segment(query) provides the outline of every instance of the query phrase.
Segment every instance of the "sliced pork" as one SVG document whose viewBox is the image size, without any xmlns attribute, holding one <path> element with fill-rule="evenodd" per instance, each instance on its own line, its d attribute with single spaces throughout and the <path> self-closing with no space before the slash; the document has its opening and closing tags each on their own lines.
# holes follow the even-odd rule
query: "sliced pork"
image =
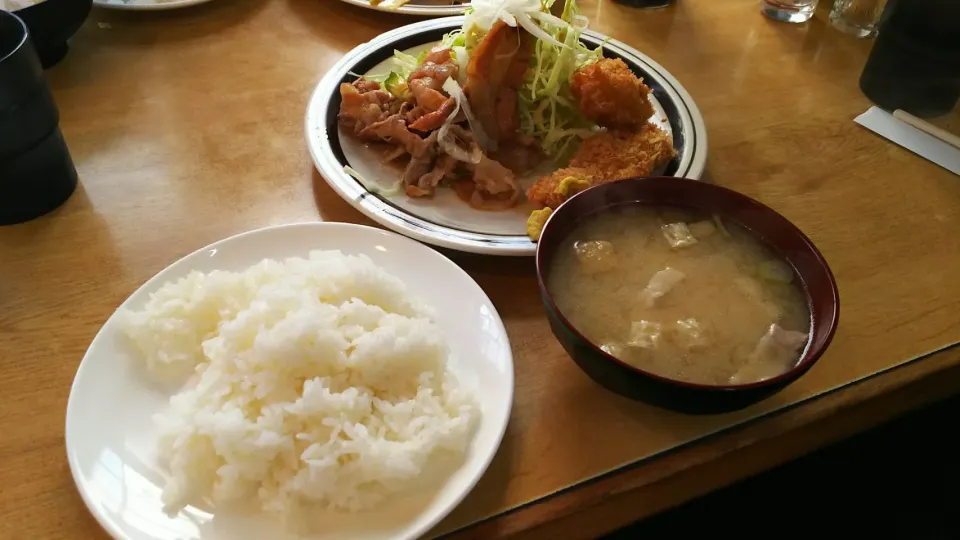
<svg viewBox="0 0 960 540">
<path fill-rule="evenodd" d="M 473 112 L 488 137 L 495 142 L 509 140 L 516 135 L 518 126 L 517 107 L 517 92 L 522 84 L 531 59 L 535 38 L 521 27 L 514 28 L 498 20 L 473 52 L 467 67 L 467 82 L 464 91 L 468 98 Z"/>
<path fill-rule="evenodd" d="M 447 119 L 454 111 L 456 107 L 456 101 L 452 98 L 447 98 L 445 102 L 437 109 L 431 112 L 422 115 L 409 125 L 409 129 L 423 132 L 427 132 L 439 129 Z"/>
<path fill-rule="evenodd" d="M 413 86 L 415 81 L 417 81 L 416 86 L 430 88 L 439 92 L 448 78 L 457 76 L 458 70 L 458 66 L 452 58 L 450 49 L 439 49 L 432 51 L 426 55 L 423 62 L 408 78 L 408 85 Z"/>
<path fill-rule="evenodd" d="M 354 131 L 358 136 L 367 126 L 383 120 L 390 115 L 391 103 L 397 100 L 390 93 L 382 90 L 376 84 L 376 89 L 372 89 L 368 81 L 360 80 L 352 84 L 344 83 L 340 85 L 341 101 L 339 120 L 343 126 Z"/>
<path fill-rule="evenodd" d="M 421 178 L 432 170 L 437 153 L 437 132 L 435 131 L 428 137 L 422 140 L 412 149 L 410 161 L 407 166 L 403 174 L 402 180 L 406 192 L 409 196 L 418 197 L 430 195 L 433 190 L 427 190 L 421 187 L 419 182 Z"/>
<path fill-rule="evenodd" d="M 421 176 L 417 183 L 417 187 L 422 191 L 426 191 L 432 193 L 441 180 L 452 177 L 458 162 L 453 158 L 445 154 L 440 154 L 437 158 L 431 171 Z"/>
<path fill-rule="evenodd" d="M 423 138 L 409 130 L 401 114 L 396 114 L 376 123 L 368 126 L 358 133 L 360 137 L 370 140 L 380 140 L 394 144 L 403 147 L 408 153 L 412 153 L 422 145 Z"/>
</svg>

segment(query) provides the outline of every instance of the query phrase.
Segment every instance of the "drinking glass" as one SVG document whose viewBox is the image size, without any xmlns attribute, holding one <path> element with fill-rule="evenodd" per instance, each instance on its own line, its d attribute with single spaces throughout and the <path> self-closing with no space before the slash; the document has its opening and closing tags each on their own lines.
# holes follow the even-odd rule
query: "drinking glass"
<svg viewBox="0 0 960 540">
<path fill-rule="evenodd" d="M 881 15 L 886 4 L 886 0 L 835 0 L 830 13 L 830 23 L 838 30 L 861 37 L 875 36 Z"/>
<path fill-rule="evenodd" d="M 761 0 L 760 4 L 762 13 L 773 19 L 780 21 L 796 23 L 800 23 L 808 21 L 813 16 L 819 0 Z"/>
</svg>

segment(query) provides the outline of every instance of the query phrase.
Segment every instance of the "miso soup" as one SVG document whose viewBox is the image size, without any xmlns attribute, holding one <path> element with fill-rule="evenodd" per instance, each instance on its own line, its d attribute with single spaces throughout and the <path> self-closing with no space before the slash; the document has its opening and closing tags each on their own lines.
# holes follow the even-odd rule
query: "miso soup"
<svg viewBox="0 0 960 540">
<path fill-rule="evenodd" d="M 661 376 L 695 383 L 716 385 L 748 383 L 774 377 L 794 367 L 809 339 L 810 317 L 805 296 L 793 269 L 747 230 L 728 220 L 683 209 L 636 205 L 627 205 L 584 220 L 563 242 L 553 260 L 547 284 L 560 311 L 585 337 L 622 361 Z"/>
</svg>

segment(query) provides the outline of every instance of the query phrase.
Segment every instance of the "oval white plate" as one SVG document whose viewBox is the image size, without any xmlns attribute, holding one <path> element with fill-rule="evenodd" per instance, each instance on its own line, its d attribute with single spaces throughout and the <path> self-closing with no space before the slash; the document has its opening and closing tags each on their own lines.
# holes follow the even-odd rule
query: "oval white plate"
<svg viewBox="0 0 960 540">
<path fill-rule="evenodd" d="M 166 406 L 169 394 L 152 385 L 121 339 L 116 314 L 107 321 L 93 341 L 79 367 L 70 394 L 66 417 L 66 445 L 69 464 L 79 491 L 92 514 L 115 539 L 128 540 L 283 540 L 287 538 L 332 539 L 387 539 L 416 538 L 426 533 L 463 499 L 486 470 L 502 439 L 512 406 L 514 379 L 511 348 L 501 320 L 489 298 L 463 270 L 431 248 L 387 231 L 356 225 L 336 223 L 306 223 L 259 229 L 226 239 L 194 252 L 160 272 L 129 297 L 121 307 L 140 308 L 154 290 L 193 271 L 241 270 L 266 258 L 305 256 L 313 249 L 338 249 L 346 253 L 362 253 L 405 282 L 411 292 L 436 309 L 439 322 L 452 352 L 451 366 L 465 384 L 476 388 L 483 416 L 465 460 L 436 491 L 401 496 L 370 512 L 332 516 L 325 532 L 305 538 L 284 534 L 279 524 L 262 515 L 211 515 L 202 508 L 189 507 L 171 519 L 161 511 L 161 471 L 155 460 L 152 416 Z"/>
<path fill-rule="evenodd" d="M 339 195 L 367 216 L 388 228 L 427 243 L 452 249 L 483 254 L 533 256 L 537 245 L 526 236 L 526 220 L 532 208 L 528 203 L 506 211 L 482 211 L 471 208 L 450 190 L 439 190 L 431 199 L 414 199 L 402 194 L 386 197 L 372 193 L 359 182 L 344 172 L 343 167 L 348 165 L 360 172 L 363 179 L 387 188 L 399 178 L 400 171 L 381 164 L 378 152 L 339 130 L 337 119 L 340 103 L 339 84 L 356 80 L 352 73 L 376 73 L 383 72 L 394 50 L 418 51 L 440 40 L 443 35 L 462 26 L 464 17 L 450 17 L 416 23 L 388 32 L 350 52 L 321 79 L 308 104 L 305 123 L 305 137 L 316 167 Z M 673 76 L 649 58 L 624 44 L 589 30 L 583 34 L 583 41 L 593 48 L 603 42 L 605 56 L 623 59 L 654 90 L 653 103 L 657 112 L 653 119 L 673 135 L 678 156 L 662 174 L 699 179 L 705 168 L 707 153 L 707 137 L 704 121 L 695 103 Z"/>
<path fill-rule="evenodd" d="M 182 8 L 196 5 L 212 1 L 210 0 L 170 0 L 166 1 L 156 0 L 94 0 L 93 5 L 109 9 L 130 10 L 164 10 Z"/>
<path fill-rule="evenodd" d="M 459 15 L 465 13 L 468 3 L 456 5 L 439 5 L 435 3 L 432 4 L 424 0 L 411 0 L 411 2 L 398 8 L 392 8 L 381 5 L 373 6 L 369 0 L 343 0 L 347 3 L 371 9 L 393 13 L 422 16 L 439 17 L 454 15 Z"/>
</svg>

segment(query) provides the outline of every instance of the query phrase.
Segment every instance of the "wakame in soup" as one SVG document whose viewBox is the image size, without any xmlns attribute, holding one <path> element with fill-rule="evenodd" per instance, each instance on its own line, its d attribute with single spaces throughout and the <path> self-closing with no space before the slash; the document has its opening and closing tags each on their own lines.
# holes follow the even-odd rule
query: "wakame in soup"
<svg viewBox="0 0 960 540">
<path fill-rule="evenodd" d="M 804 293 L 793 269 L 743 227 L 721 218 L 683 209 L 636 205 L 625 205 L 584 220 L 565 239 L 555 255 L 548 277 L 548 287 L 559 310 L 585 337 L 611 355 L 638 368 L 668 378 L 708 385 L 741 384 L 763 380 L 786 372 L 794 366 L 809 339 L 810 317 Z"/>
</svg>

